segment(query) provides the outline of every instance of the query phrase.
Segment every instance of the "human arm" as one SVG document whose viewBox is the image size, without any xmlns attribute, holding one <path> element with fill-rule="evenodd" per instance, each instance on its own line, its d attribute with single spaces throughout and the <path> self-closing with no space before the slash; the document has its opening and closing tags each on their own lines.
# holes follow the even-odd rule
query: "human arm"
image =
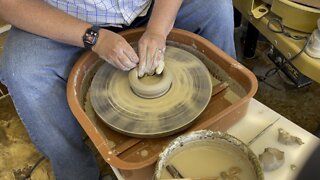
<svg viewBox="0 0 320 180">
<path fill-rule="evenodd" d="M 31 33 L 64 43 L 80 47 L 84 47 L 82 37 L 84 32 L 92 25 L 67 14 L 47 4 L 40 0 L 30 0 L 26 1 L 16 0 L 0 0 L 0 17 L 17 27 Z M 93 51 L 113 65 L 121 69 L 126 70 L 130 69 L 135 66 L 138 61 L 138 58 L 131 46 L 120 35 L 104 29 L 100 29 L 100 36 L 96 45 L 94 46 Z M 108 44 L 106 41 L 108 38 Z"/>
<path fill-rule="evenodd" d="M 139 75 L 140 77 L 147 73 L 152 73 L 159 64 L 163 58 L 163 53 L 165 49 L 166 43 L 166 39 L 169 33 L 173 27 L 176 16 L 179 9 L 182 3 L 182 0 L 155 0 L 155 2 L 152 13 L 145 32 L 139 41 Z"/>
</svg>

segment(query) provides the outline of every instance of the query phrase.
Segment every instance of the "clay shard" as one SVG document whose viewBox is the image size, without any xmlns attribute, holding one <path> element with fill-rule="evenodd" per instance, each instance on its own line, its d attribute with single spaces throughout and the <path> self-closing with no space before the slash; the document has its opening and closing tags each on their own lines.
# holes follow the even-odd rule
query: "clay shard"
<svg viewBox="0 0 320 180">
<path fill-rule="evenodd" d="M 278 137 L 278 141 L 283 144 L 288 145 L 298 144 L 301 145 L 305 143 L 301 140 L 302 139 L 296 136 L 293 136 L 289 133 L 283 129 L 281 128 L 279 128 L 278 131 L 279 132 Z"/>
<path fill-rule="evenodd" d="M 264 170 L 265 171 L 272 171 L 277 169 L 281 167 L 284 163 L 285 159 L 284 152 L 281 151 L 275 148 L 268 147 L 267 149 L 266 147 L 263 153 L 259 155 L 259 159 Z"/>
</svg>

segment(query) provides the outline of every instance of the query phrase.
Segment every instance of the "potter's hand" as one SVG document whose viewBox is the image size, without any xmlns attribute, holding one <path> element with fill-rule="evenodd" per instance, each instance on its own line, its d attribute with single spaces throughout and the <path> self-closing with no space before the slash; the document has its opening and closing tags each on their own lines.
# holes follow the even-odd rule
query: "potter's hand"
<svg viewBox="0 0 320 180">
<path fill-rule="evenodd" d="M 112 65 L 122 70 L 127 71 L 137 66 L 139 59 L 137 55 L 133 49 L 125 39 L 121 36 L 111 31 L 105 30 L 106 29 L 101 29 L 99 33 L 99 38 L 97 44 L 91 49 L 100 56 L 98 57 L 100 57 L 105 60 Z"/>
<path fill-rule="evenodd" d="M 155 71 L 158 75 L 159 74 L 163 71 L 164 65 L 164 53 L 166 45 L 165 43 L 166 41 L 166 37 L 160 34 L 154 33 L 147 30 L 142 36 L 140 40 L 139 41 L 138 47 L 139 53 L 139 64 L 138 73 L 139 77 L 141 77 L 145 74 L 153 75 Z"/>
</svg>

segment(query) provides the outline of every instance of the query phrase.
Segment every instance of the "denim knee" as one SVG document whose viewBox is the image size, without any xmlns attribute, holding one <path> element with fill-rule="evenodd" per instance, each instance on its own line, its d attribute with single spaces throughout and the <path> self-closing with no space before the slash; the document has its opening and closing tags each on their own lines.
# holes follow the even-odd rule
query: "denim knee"
<svg viewBox="0 0 320 180">
<path fill-rule="evenodd" d="M 217 27 L 214 28 L 220 28 L 226 30 L 230 32 L 231 30 L 233 33 L 234 25 L 234 18 L 233 5 L 231 0 L 209 0 L 202 4 L 205 6 L 204 11 L 208 12 L 209 14 L 207 18 L 211 23 L 216 23 Z"/>
<path fill-rule="evenodd" d="M 182 5 L 178 13 L 177 18 L 175 23 L 175 27 L 187 30 L 196 33 L 205 38 L 223 50 L 231 56 L 235 58 L 235 51 L 233 34 L 234 30 L 233 9 L 232 0 L 199 0 L 195 1 L 191 0 L 184 0 Z"/>
<path fill-rule="evenodd" d="M 78 139 L 81 139 L 81 129 L 70 111 L 66 98 L 66 83 L 67 77 L 72 66 L 76 60 L 75 55 L 76 57 L 80 48 L 76 48 L 64 45 L 20 30 L 13 27 L 9 34 L 8 39 L 5 45 L 2 62 L 1 76 L 11 95 L 16 108 L 30 135 L 33 140 L 40 139 L 47 134 L 54 133 L 58 131 L 67 137 L 78 136 Z M 62 130 L 62 120 L 66 130 Z M 38 145 L 40 148 L 45 141 Z M 41 130 L 49 128 L 47 132 Z M 39 137 L 35 137 L 35 134 L 39 134 Z M 29 43 L 33 43 L 31 47 Z M 51 138 L 49 134 L 47 138 Z"/>
</svg>

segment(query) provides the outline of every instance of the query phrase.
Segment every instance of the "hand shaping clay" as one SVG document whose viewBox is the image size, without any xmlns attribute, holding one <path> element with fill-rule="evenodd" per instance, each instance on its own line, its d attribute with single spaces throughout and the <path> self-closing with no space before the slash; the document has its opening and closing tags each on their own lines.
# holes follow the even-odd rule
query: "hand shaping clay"
<svg viewBox="0 0 320 180">
<path fill-rule="evenodd" d="M 159 76 L 144 77 L 137 80 L 135 71 L 130 75 L 126 72 L 117 69 L 106 63 L 101 66 L 93 78 L 90 89 L 90 97 L 92 106 L 96 113 L 108 126 L 117 131 L 124 134 L 136 137 L 160 137 L 173 134 L 187 128 L 206 107 L 211 97 L 212 91 L 212 82 L 209 72 L 204 64 L 196 56 L 185 50 L 168 45 L 164 57 L 166 66 L 163 74 Z M 172 73 L 172 80 L 171 84 L 165 81 L 170 81 L 169 75 L 165 73 Z M 157 86 L 162 83 L 166 86 L 157 88 Z M 142 88 L 134 86 L 138 84 L 142 84 Z M 137 88 L 141 89 L 137 94 Z"/>
</svg>

